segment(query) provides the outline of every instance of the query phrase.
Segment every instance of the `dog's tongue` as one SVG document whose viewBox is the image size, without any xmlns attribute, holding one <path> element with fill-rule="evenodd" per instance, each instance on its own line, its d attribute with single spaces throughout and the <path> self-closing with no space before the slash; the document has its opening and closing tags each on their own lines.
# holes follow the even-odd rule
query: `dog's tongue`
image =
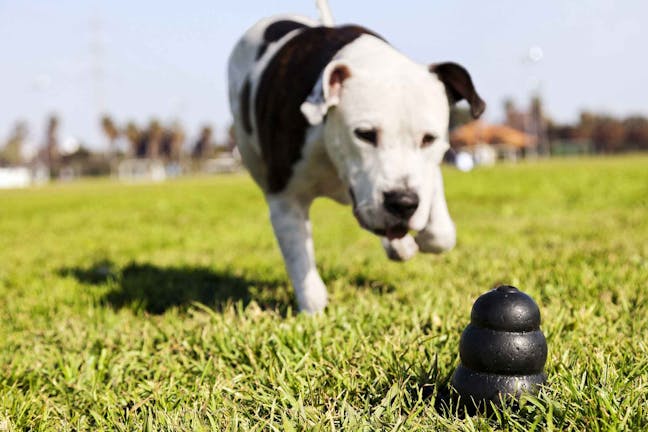
<svg viewBox="0 0 648 432">
<path fill-rule="evenodd" d="M 403 237 L 408 233 L 408 229 L 407 226 L 399 225 L 395 226 L 386 228 L 386 237 L 390 240 L 399 239 Z"/>
</svg>

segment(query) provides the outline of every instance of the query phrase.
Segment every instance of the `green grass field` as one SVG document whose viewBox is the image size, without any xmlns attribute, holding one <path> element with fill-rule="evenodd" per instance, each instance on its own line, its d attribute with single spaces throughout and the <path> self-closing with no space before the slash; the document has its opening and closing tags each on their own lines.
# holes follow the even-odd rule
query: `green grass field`
<svg viewBox="0 0 648 432">
<path fill-rule="evenodd" d="M 449 430 L 647 430 L 648 418 L 648 158 L 636 156 L 605 159 L 577 159 L 502 166 L 465 173 L 445 170 L 447 198 L 458 229 L 458 247 L 444 256 L 420 255 L 404 265 L 387 261 L 377 238 L 359 229 L 349 209 L 325 200 L 317 201 L 312 212 L 318 266 L 330 292 L 330 306 L 322 317 L 297 316 L 283 265 L 270 228 L 262 195 L 245 174 L 181 180 L 152 185 L 127 185 L 106 181 L 90 181 L 18 191 L 0 191 L 0 431 L 9 430 Z M 548 341 L 548 385 L 538 396 L 524 399 L 519 410 L 505 409 L 490 418 L 436 411 L 435 406 L 458 362 L 458 343 L 475 298 L 501 281 L 515 285 L 533 296 L 542 308 L 544 332 Z"/>
</svg>

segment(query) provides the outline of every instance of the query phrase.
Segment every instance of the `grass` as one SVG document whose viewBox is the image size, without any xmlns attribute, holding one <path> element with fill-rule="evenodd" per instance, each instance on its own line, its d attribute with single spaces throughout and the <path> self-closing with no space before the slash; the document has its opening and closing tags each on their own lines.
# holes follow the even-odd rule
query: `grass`
<svg viewBox="0 0 648 432">
<path fill-rule="evenodd" d="M 317 201 L 312 212 L 318 265 L 331 294 L 328 312 L 315 318 L 295 314 L 291 293 L 261 195 L 246 175 L 187 179 L 152 185 L 124 185 L 103 180 L 0 193 L 0 430 L 492 430 L 645 430 L 648 426 L 648 162 L 647 156 L 601 159 L 577 159 L 502 166 L 465 173 L 446 170 L 446 188 L 451 211 L 458 226 L 459 244 L 453 252 L 439 256 L 421 255 L 404 264 L 387 262 L 376 238 L 358 228 L 349 210 L 326 200 Z M 490 418 L 435 409 L 458 362 L 458 342 L 475 298 L 499 282 L 511 283 L 533 296 L 540 305 L 549 349 L 547 387 L 536 397 L 524 398 L 519 409 L 507 407 Z"/>
</svg>

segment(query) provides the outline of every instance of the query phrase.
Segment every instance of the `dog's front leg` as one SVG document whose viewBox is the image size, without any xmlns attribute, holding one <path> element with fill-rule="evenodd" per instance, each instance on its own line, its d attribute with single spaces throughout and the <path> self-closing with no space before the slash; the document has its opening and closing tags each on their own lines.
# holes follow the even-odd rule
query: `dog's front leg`
<svg viewBox="0 0 648 432">
<path fill-rule="evenodd" d="M 436 167 L 434 171 L 434 184 L 430 215 L 427 226 L 416 235 L 415 239 L 420 251 L 424 252 L 439 253 L 452 249 L 455 245 L 456 241 L 456 231 L 455 226 L 450 216 L 446 202 L 442 176 L 440 168 Z"/>
<path fill-rule="evenodd" d="M 315 263 L 311 226 L 308 215 L 310 202 L 302 202 L 295 198 L 275 195 L 267 197 L 272 225 L 284 259 L 287 271 L 292 282 L 300 311 L 312 314 L 323 311 L 327 304 L 327 293 L 326 288 L 319 275 Z"/>
</svg>

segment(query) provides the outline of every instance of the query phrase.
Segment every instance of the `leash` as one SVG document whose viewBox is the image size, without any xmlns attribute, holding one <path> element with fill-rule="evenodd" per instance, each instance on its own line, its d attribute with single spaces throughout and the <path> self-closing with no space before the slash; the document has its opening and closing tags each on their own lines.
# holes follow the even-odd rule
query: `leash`
<svg viewBox="0 0 648 432">
<path fill-rule="evenodd" d="M 320 15 L 320 20 L 323 26 L 330 27 L 334 27 L 334 21 L 327 0 L 316 0 L 317 7 L 319 11 Z"/>
</svg>

